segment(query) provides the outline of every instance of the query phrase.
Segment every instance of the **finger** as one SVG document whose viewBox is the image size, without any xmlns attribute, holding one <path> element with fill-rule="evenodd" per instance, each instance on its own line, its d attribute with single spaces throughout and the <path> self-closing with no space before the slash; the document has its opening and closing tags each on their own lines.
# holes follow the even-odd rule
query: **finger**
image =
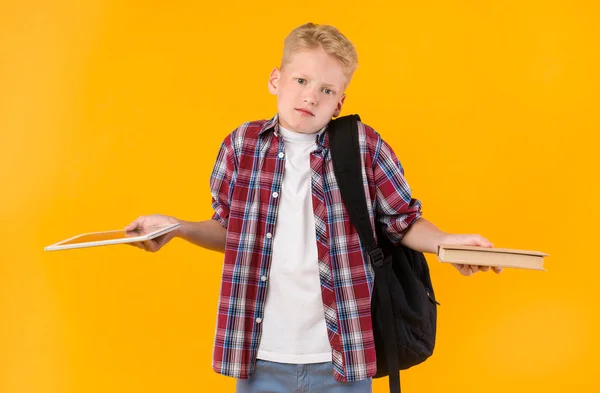
<svg viewBox="0 0 600 393">
<path fill-rule="evenodd" d="M 490 270 L 490 266 L 479 266 L 479 270 L 483 272 L 488 272 Z"/>
<path fill-rule="evenodd" d="M 143 242 L 144 247 L 146 250 L 147 251 L 152 252 L 156 252 L 160 248 L 158 244 L 153 240 L 148 240 Z"/>
<path fill-rule="evenodd" d="M 135 242 L 131 243 L 126 243 L 124 244 L 129 245 L 137 248 L 144 249 L 143 245 L 139 242 Z"/>
<path fill-rule="evenodd" d="M 145 217 L 141 216 L 142 217 L 139 217 L 124 228 L 125 231 L 130 231 L 135 230 L 138 228 L 142 228 L 144 223 Z"/>
<path fill-rule="evenodd" d="M 456 263 L 452 263 L 453 266 L 458 270 L 460 274 L 466 276 L 470 275 L 470 270 L 468 267 L 468 265 Z"/>
<path fill-rule="evenodd" d="M 462 274 L 466 276 L 470 276 L 472 273 L 470 265 L 463 265 L 461 269 L 461 274 Z"/>
<path fill-rule="evenodd" d="M 138 221 L 136 220 L 125 226 L 124 230 L 126 231 L 130 231 L 134 230 L 138 228 Z"/>
<path fill-rule="evenodd" d="M 484 237 L 479 235 L 479 245 L 483 247 L 493 247 L 493 245 L 489 240 Z"/>
<path fill-rule="evenodd" d="M 498 266 L 494 266 L 496 267 L 492 267 L 493 271 L 497 274 L 500 274 L 503 270 L 503 268 Z"/>
<path fill-rule="evenodd" d="M 161 249 L 172 237 L 169 236 L 169 234 L 164 234 L 166 235 L 162 235 L 152 240 L 154 243 L 157 251 Z"/>
</svg>

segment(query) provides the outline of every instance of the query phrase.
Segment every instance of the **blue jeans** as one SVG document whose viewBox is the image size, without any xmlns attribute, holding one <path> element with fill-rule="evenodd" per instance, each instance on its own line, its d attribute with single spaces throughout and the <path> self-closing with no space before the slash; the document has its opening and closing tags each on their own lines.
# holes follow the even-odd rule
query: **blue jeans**
<svg viewBox="0 0 600 393">
<path fill-rule="evenodd" d="M 332 366 L 331 362 L 308 364 L 288 364 L 272 362 L 258 359 L 254 373 L 250 379 L 237 379 L 236 393 L 372 393 L 372 383 L 371 378 L 363 380 L 350 382 L 339 382 L 334 379 Z"/>
</svg>

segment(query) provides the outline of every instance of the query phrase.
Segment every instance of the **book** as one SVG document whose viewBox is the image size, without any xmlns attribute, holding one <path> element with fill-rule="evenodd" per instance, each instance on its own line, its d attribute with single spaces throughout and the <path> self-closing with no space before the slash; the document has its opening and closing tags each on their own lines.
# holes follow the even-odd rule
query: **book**
<svg viewBox="0 0 600 393">
<path fill-rule="evenodd" d="M 544 259 L 548 254 L 538 251 L 511 249 L 503 248 L 457 245 L 440 245 L 438 248 L 437 257 L 440 262 L 486 266 L 497 266 L 505 268 L 519 268 L 537 270 L 545 270 L 543 266 Z"/>
</svg>

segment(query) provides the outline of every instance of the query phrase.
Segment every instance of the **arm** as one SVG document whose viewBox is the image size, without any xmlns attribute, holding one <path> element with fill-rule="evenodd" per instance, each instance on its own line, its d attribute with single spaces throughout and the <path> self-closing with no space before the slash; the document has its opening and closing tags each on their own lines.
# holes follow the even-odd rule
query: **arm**
<svg viewBox="0 0 600 393">
<path fill-rule="evenodd" d="M 439 245 L 444 243 L 444 239 L 448 234 L 438 229 L 435 225 L 424 218 L 421 217 L 412 224 L 405 233 L 401 240 L 401 244 L 417 251 L 429 253 L 437 253 L 438 244 Z"/>
<path fill-rule="evenodd" d="M 226 235 L 227 230 L 215 220 L 208 220 L 197 222 L 183 221 L 178 221 L 181 223 L 181 227 L 176 230 L 175 236 L 176 236 L 198 246 L 211 250 L 220 252 L 224 252 Z"/>
<path fill-rule="evenodd" d="M 226 229 L 218 222 L 212 219 L 198 222 L 194 222 L 179 220 L 174 217 L 156 214 L 145 216 L 140 216 L 125 228 L 126 231 L 141 229 L 157 226 L 178 223 L 182 225 L 179 228 L 166 234 L 150 240 L 142 242 L 131 243 L 131 244 L 147 251 L 154 252 L 158 251 L 175 237 L 181 238 L 201 247 L 215 251 L 224 252 L 225 248 Z"/>
<path fill-rule="evenodd" d="M 401 240 L 401 244 L 412 249 L 422 252 L 437 254 L 439 244 L 453 244 L 470 245 L 486 247 L 493 247 L 493 244 L 483 237 L 475 234 L 451 234 L 441 231 L 432 223 L 421 217 L 410 226 Z"/>
</svg>

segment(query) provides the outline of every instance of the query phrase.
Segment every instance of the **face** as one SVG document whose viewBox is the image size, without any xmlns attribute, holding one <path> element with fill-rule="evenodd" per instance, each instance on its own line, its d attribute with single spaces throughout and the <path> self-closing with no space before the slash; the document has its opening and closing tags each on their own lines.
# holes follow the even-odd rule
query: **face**
<svg viewBox="0 0 600 393">
<path fill-rule="evenodd" d="M 316 133 L 321 129 L 333 118 L 340 114 L 345 98 L 344 91 L 348 82 L 340 62 L 335 58 L 327 54 L 321 49 L 299 51 L 293 54 L 288 62 L 282 66 L 282 69 L 275 68 L 272 72 L 269 81 L 269 91 L 277 97 L 277 102 L 280 125 L 289 130 L 300 133 Z"/>
</svg>

